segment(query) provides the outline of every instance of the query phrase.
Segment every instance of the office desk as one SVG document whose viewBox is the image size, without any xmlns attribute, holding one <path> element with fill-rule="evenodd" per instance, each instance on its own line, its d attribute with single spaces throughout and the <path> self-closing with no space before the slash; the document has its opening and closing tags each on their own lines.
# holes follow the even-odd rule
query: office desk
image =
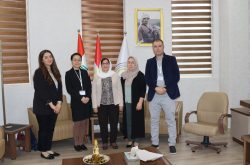
<svg viewBox="0 0 250 165">
<path fill-rule="evenodd" d="M 243 155 L 244 153 L 243 157 L 244 161 L 243 159 L 244 165 L 250 165 L 250 135 L 246 135 L 242 136 L 242 137 L 244 144 L 244 152 Z"/>
</svg>

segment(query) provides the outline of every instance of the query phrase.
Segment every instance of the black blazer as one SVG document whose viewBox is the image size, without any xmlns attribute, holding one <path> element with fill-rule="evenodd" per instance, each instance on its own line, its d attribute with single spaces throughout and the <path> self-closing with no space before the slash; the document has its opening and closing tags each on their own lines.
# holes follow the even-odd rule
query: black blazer
<svg viewBox="0 0 250 165">
<path fill-rule="evenodd" d="M 66 88 L 69 94 L 75 99 L 81 100 L 81 98 L 84 97 L 80 95 L 79 92 L 81 89 L 81 85 L 79 79 L 77 77 L 75 72 L 73 68 L 70 69 L 70 70 L 66 72 L 65 76 L 65 80 Z M 90 78 L 86 70 L 81 69 L 81 74 L 83 85 L 83 90 L 87 91 L 85 97 L 87 97 L 91 98 L 91 82 Z"/>
<path fill-rule="evenodd" d="M 178 84 L 177 84 L 180 79 L 179 67 L 178 67 L 176 59 L 174 56 L 167 55 L 164 53 L 162 61 L 162 66 L 164 81 L 166 86 L 167 92 L 167 93 L 171 99 L 175 99 L 180 96 L 179 87 L 178 89 Z M 146 82 L 149 87 L 148 94 L 148 101 L 150 101 L 153 99 L 155 92 L 155 87 L 157 87 L 157 75 L 158 77 L 157 70 L 157 64 L 156 57 L 154 57 L 149 59 L 148 58 L 146 66 L 145 75 Z"/>
<path fill-rule="evenodd" d="M 66 72 L 65 77 L 65 81 L 67 92 L 70 94 L 71 98 L 71 104 L 73 121 L 79 121 L 88 118 L 90 115 L 90 107 L 91 99 L 87 104 L 83 104 L 81 100 L 83 96 L 80 95 L 79 92 L 81 89 L 81 85 L 79 80 L 73 68 Z M 81 69 L 81 74 L 83 86 L 83 91 L 84 89 L 86 93 L 85 97 L 88 97 L 90 100 L 91 98 L 91 82 L 90 78 L 86 70 Z"/>
<path fill-rule="evenodd" d="M 33 102 L 33 112 L 38 115 L 47 115 L 55 113 L 53 111 L 48 104 L 49 102 L 53 102 L 54 105 L 56 105 L 57 101 L 62 101 L 62 83 L 60 82 L 58 82 L 58 90 L 56 87 L 54 83 L 50 85 L 45 79 L 43 75 L 42 71 L 39 67 L 35 72 L 34 77 L 34 88 L 35 90 Z"/>
<path fill-rule="evenodd" d="M 140 70 L 137 75 L 133 80 L 131 87 L 131 100 L 132 98 L 131 106 L 132 114 L 131 119 L 132 123 L 131 130 L 131 138 L 140 138 L 145 137 L 145 129 L 144 110 L 144 105 L 142 106 L 142 110 L 138 111 L 136 109 L 137 104 L 141 96 L 143 98 L 145 97 L 146 89 L 146 85 L 144 75 Z M 123 115 L 123 133 L 126 138 L 127 136 L 127 127 L 126 114 L 125 97 L 125 79 L 121 78 L 121 80 L 123 91 L 124 106 Z"/>
</svg>

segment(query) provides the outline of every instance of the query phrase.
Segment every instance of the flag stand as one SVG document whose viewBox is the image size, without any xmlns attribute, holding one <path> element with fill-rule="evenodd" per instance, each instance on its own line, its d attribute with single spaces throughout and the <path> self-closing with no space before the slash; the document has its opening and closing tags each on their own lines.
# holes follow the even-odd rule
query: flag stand
<svg viewBox="0 0 250 165">
<path fill-rule="evenodd" d="M 4 127 L 6 126 L 6 117 L 5 104 L 4 89 L 3 74 L 3 62 L 2 64 L 3 58 L 2 53 L 1 40 L 0 42 L 0 59 L 1 73 L 1 83 L 2 93 L 1 91 L 2 95 L 2 103 L 3 113 Z"/>
</svg>

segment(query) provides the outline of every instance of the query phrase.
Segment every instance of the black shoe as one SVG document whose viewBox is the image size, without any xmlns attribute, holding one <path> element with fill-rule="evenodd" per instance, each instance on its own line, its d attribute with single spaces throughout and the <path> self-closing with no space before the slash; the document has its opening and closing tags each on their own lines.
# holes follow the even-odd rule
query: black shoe
<svg viewBox="0 0 250 165">
<path fill-rule="evenodd" d="M 151 146 L 157 149 L 159 149 L 159 145 L 156 145 L 152 144 Z"/>
<path fill-rule="evenodd" d="M 130 148 L 134 146 L 134 144 L 133 146 L 134 142 L 130 142 L 132 141 L 128 142 L 128 145 L 127 143 L 126 148 Z"/>
<path fill-rule="evenodd" d="M 55 157 L 60 156 L 60 154 L 56 152 L 52 151 L 47 151 L 48 154 L 49 152 L 49 154 L 54 156 Z"/>
<path fill-rule="evenodd" d="M 56 152 L 53 152 L 52 156 L 53 155 L 55 157 L 60 156 L 60 154 Z"/>
<path fill-rule="evenodd" d="M 88 149 L 83 143 L 81 146 L 82 151 L 83 150 L 88 150 Z"/>
<path fill-rule="evenodd" d="M 118 149 L 118 145 L 115 143 L 111 143 L 111 147 L 114 149 Z"/>
<path fill-rule="evenodd" d="M 176 150 L 175 146 L 170 146 L 169 148 L 170 154 L 176 154 Z"/>
<path fill-rule="evenodd" d="M 46 156 L 41 153 L 41 157 L 45 159 L 52 160 L 50 159 L 54 159 L 54 156 L 50 154 L 49 154 Z"/>
<path fill-rule="evenodd" d="M 79 145 L 74 145 L 74 149 L 79 152 L 80 151 L 82 150 L 81 146 Z"/>
</svg>

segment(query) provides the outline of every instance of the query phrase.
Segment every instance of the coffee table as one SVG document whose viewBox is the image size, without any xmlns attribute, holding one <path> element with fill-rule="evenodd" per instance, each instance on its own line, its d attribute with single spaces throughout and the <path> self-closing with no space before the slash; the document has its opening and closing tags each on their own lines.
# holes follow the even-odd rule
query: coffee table
<svg viewBox="0 0 250 165">
<path fill-rule="evenodd" d="M 124 153 L 122 152 L 118 153 L 108 154 L 109 157 L 110 155 L 110 163 L 109 161 L 108 165 L 127 165 L 127 163 L 124 157 Z M 164 157 L 161 158 L 154 161 L 145 162 L 141 161 L 140 160 L 140 165 L 173 165 Z M 74 158 L 64 159 L 62 161 L 62 165 L 84 165 L 82 158 L 83 159 L 82 157 L 78 158 L 80 157 L 76 158 Z M 159 152 L 156 148 L 152 147 L 146 147 L 145 149 L 152 152 L 159 153 Z"/>
<path fill-rule="evenodd" d="M 16 146 L 17 148 L 16 141 L 15 135 L 23 131 L 24 133 L 25 138 L 24 141 L 24 149 L 26 152 L 30 152 L 31 151 L 30 138 L 30 131 L 31 125 L 27 124 L 19 124 L 9 123 L 11 124 L 7 124 L 4 129 L 7 137 L 6 144 L 6 150 L 5 155 L 6 157 L 10 157 L 12 159 L 16 159 L 17 155 Z"/>
</svg>

